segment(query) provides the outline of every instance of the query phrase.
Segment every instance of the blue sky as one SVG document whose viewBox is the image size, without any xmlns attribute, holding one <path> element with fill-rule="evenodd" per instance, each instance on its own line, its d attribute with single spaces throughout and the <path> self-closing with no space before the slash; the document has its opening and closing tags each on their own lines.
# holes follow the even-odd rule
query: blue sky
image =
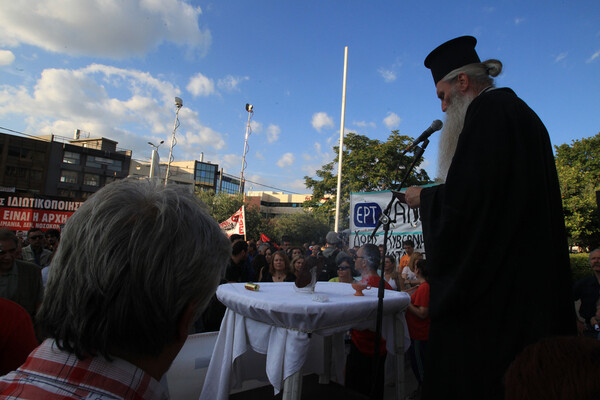
<svg viewBox="0 0 600 400">
<path fill-rule="evenodd" d="M 160 149 L 161 158 L 166 161 L 175 113 L 174 95 L 184 99 L 173 157 L 177 161 L 203 158 L 222 166 L 228 174 L 239 175 L 247 119 L 246 102 L 255 106 L 245 171 L 249 190 L 272 190 L 258 183 L 297 193 L 306 193 L 303 177 L 336 157 L 331 150 L 339 138 L 341 111 L 344 46 L 349 48 L 345 130 L 384 140 L 393 129 L 415 138 L 436 119 L 444 119 L 430 73 L 423 65 L 424 57 L 439 44 L 459 35 L 474 35 L 478 40 L 477 51 L 482 59 L 497 58 L 504 62 L 504 71 L 497 79 L 497 86 L 509 86 L 536 111 L 547 127 L 554 146 L 597 134 L 600 130 L 600 7 L 592 1 L 325 1 L 263 1 L 97 0 L 38 0 L 34 2 L 0 0 L 0 126 L 34 135 L 52 133 L 70 138 L 76 129 L 119 141 L 119 147 L 133 150 L 133 159 L 149 160 L 152 148 L 146 142 L 166 141 Z M 425 156 L 424 168 L 434 178 L 438 135 L 434 134 Z"/>
</svg>

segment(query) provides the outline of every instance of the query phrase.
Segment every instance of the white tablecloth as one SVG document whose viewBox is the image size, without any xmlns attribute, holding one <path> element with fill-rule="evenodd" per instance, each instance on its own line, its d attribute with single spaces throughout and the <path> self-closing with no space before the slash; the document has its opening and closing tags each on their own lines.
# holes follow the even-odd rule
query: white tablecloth
<svg viewBox="0 0 600 400">
<path fill-rule="evenodd" d="M 310 333 L 326 336 L 346 331 L 351 328 L 375 330 L 377 307 L 377 288 L 364 291 L 365 296 L 353 296 L 355 291 L 350 284 L 327 282 L 318 282 L 314 294 L 298 293 L 292 283 L 260 283 L 260 290 L 255 292 L 245 289 L 243 283 L 225 284 L 218 287 L 217 296 L 227 309 L 213 353 L 200 399 L 227 399 L 230 389 L 240 385 L 253 371 L 243 371 L 236 367 L 235 360 L 250 349 L 266 355 L 266 370 L 268 379 L 278 394 L 285 379 L 301 369 L 306 359 L 310 343 Z M 403 312 L 410 302 L 409 294 L 386 290 L 384 298 L 382 335 L 386 340 L 388 351 L 394 355 L 393 318 L 404 318 Z M 333 361 L 339 366 L 344 364 L 343 355 L 337 352 L 338 359 Z M 404 323 L 405 331 L 405 349 L 409 344 L 410 340 Z M 325 302 L 314 301 L 315 295 L 327 298 Z M 343 335 L 335 335 L 336 340 L 343 344 Z M 343 382 L 343 377 L 338 377 L 338 381 Z M 335 346 L 340 343 L 333 343 L 336 358 Z"/>
</svg>

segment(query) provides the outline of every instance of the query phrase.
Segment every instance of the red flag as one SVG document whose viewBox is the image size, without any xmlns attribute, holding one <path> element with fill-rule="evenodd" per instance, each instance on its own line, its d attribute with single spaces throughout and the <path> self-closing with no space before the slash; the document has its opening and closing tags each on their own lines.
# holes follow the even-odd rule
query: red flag
<svg viewBox="0 0 600 400">
<path fill-rule="evenodd" d="M 272 242 L 270 238 L 269 238 L 265 235 L 261 233 L 260 236 L 260 240 L 264 243 L 269 243 L 273 245 L 276 249 L 280 249 L 280 245 L 279 247 L 275 242 Z"/>
</svg>

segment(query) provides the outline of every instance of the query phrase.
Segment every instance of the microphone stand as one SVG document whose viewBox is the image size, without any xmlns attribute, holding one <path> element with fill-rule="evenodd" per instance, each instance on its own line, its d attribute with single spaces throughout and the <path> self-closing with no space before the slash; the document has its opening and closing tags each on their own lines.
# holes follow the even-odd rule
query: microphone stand
<svg viewBox="0 0 600 400">
<path fill-rule="evenodd" d="M 383 225 L 384 233 L 383 252 L 383 256 L 380 261 L 380 278 L 378 290 L 378 304 L 377 313 L 373 364 L 374 362 L 371 396 L 371 400 L 379 400 L 383 399 L 384 385 L 385 378 L 383 378 L 382 385 L 378 387 L 378 379 L 383 373 L 383 369 L 380 365 L 379 361 L 380 357 L 380 351 L 383 309 L 383 304 L 385 285 L 385 273 L 384 269 L 385 263 L 385 256 L 387 252 L 387 241 L 389 236 L 390 224 L 397 221 L 391 219 L 390 214 L 393 205 L 395 201 L 405 202 L 405 194 L 400 192 L 415 166 L 422 156 L 429 143 L 429 139 L 424 139 L 420 147 L 416 147 L 413 161 L 400 184 L 397 191 L 392 191 L 392 198 L 385 209 L 380 216 L 378 222 L 370 237 L 374 238 L 378 229 Z M 405 355 L 397 355 L 402 357 Z"/>
</svg>

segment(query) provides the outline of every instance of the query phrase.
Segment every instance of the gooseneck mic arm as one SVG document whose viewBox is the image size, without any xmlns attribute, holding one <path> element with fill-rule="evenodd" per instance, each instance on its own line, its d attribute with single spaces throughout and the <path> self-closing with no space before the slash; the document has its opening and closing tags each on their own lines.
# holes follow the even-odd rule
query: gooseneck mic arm
<svg viewBox="0 0 600 400">
<path fill-rule="evenodd" d="M 425 140 L 429 138 L 429 136 L 443 127 L 443 123 L 439 120 L 435 120 L 415 141 L 405 149 L 403 154 L 404 154 L 413 150 L 419 144 Z"/>
</svg>

